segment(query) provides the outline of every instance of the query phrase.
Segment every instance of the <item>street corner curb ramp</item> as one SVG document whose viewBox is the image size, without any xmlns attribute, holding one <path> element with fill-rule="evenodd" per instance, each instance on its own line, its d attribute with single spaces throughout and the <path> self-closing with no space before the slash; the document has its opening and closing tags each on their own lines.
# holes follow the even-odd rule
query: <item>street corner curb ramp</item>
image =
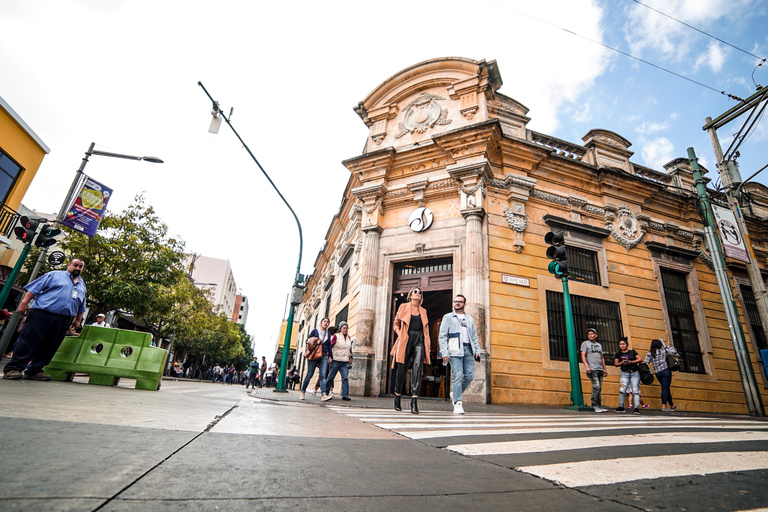
<svg viewBox="0 0 768 512">
<path fill-rule="evenodd" d="M 85 326 L 79 337 L 65 337 L 49 365 L 43 370 L 57 381 L 72 381 L 76 372 L 89 374 L 89 384 L 110 386 L 119 384 L 120 378 L 136 379 L 135 389 L 156 390 L 160 388 L 162 376 L 168 354 L 167 350 L 151 346 L 151 334 L 143 332 L 92 326 Z"/>
</svg>

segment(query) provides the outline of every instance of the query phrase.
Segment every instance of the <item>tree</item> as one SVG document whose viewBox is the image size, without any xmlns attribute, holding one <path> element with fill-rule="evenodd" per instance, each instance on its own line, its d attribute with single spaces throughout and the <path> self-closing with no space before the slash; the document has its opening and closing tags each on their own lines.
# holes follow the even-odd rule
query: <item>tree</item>
<svg viewBox="0 0 768 512">
<path fill-rule="evenodd" d="M 157 215 L 153 207 L 146 204 L 143 195 L 137 195 L 133 203 L 120 213 L 107 215 L 103 218 L 95 236 L 91 237 L 65 227 L 67 235 L 59 245 L 69 256 L 82 259 L 85 263 L 83 274 L 88 290 L 88 303 L 102 311 L 129 311 L 137 318 L 144 318 L 150 314 L 159 315 L 170 313 L 174 302 L 164 294 L 186 278 L 183 263 L 185 257 L 183 241 L 168 236 L 168 227 Z"/>
</svg>

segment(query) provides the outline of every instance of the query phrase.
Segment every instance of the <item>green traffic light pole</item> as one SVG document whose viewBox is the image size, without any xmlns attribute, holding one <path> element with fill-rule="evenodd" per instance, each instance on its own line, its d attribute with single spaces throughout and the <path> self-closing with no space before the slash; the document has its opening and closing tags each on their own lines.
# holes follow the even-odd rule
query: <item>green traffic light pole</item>
<svg viewBox="0 0 768 512">
<path fill-rule="evenodd" d="M 290 307 L 288 320 L 284 342 L 278 381 L 276 386 L 273 392 L 287 392 L 285 381 L 287 369 L 288 354 L 290 349 L 294 312 L 300 301 L 301 294 L 299 292 L 303 278 L 300 272 L 303 246 L 303 238 L 301 225 L 295 212 L 261 165 L 249 148 L 232 125 L 229 118 L 222 112 L 217 101 L 215 101 L 204 86 L 200 80 L 198 84 L 212 102 L 214 117 L 220 115 L 231 129 L 256 164 L 293 215 L 298 227 L 300 242 L 298 262 L 291 297 Z"/>
<path fill-rule="evenodd" d="M 571 405 L 566 407 L 566 409 L 584 411 L 593 409 L 584 405 L 578 358 L 578 348 L 576 344 L 574 323 L 567 275 L 560 275 L 563 287 L 564 305 L 566 316 L 566 325 L 569 359 L 569 364 L 571 383 Z"/>
</svg>

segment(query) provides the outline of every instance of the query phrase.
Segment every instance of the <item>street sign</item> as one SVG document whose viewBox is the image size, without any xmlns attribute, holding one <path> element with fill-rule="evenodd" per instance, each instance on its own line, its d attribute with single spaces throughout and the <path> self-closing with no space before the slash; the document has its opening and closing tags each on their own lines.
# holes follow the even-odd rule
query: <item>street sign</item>
<svg viewBox="0 0 768 512">
<path fill-rule="evenodd" d="M 712 205 L 716 223 L 726 255 L 731 258 L 748 263 L 750 263 L 748 252 L 733 212 L 729 209 L 720 207 L 716 205 Z"/>
<path fill-rule="evenodd" d="M 66 261 L 66 256 L 64 252 L 60 251 L 55 251 L 50 253 L 48 257 L 48 263 L 54 266 L 57 266 L 61 264 Z"/>
</svg>

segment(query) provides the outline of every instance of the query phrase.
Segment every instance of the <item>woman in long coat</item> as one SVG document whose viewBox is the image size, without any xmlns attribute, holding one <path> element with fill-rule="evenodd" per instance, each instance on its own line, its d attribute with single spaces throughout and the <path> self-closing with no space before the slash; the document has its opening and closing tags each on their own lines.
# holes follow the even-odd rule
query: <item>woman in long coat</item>
<svg viewBox="0 0 768 512">
<path fill-rule="evenodd" d="M 394 321 L 394 329 L 397 337 L 391 353 L 394 357 L 393 362 L 396 366 L 396 383 L 394 403 L 395 410 L 401 411 L 401 396 L 404 391 L 408 364 L 412 359 L 412 371 L 411 386 L 412 390 L 411 407 L 411 413 L 419 414 L 417 401 L 421 384 L 424 363 L 431 364 L 430 357 L 430 342 L 427 312 L 421 305 L 423 301 L 422 291 L 418 288 L 414 288 L 407 295 L 408 302 L 403 304 L 399 308 Z"/>
</svg>

